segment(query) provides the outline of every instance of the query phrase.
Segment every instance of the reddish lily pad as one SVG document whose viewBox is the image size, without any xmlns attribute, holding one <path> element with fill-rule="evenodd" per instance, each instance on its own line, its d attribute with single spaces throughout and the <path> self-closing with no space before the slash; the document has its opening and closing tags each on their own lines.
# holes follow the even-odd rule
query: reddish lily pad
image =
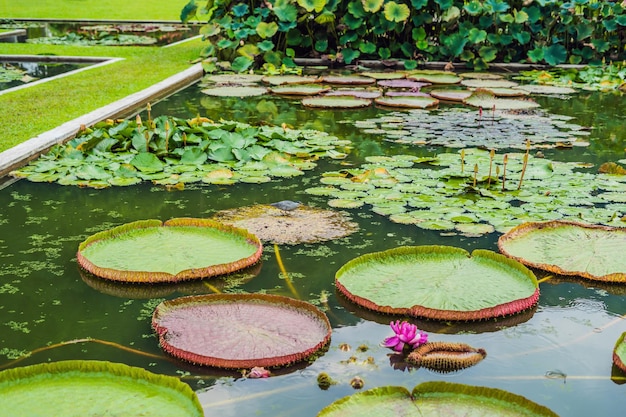
<svg viewBox="0 0 626 417">
<path fill-rule="evenodd" d="M 626 228 L 595 225 L 566 221 L 549 221 L 524 223 L 510 230 L 499 238 L 498 247 L 502 253 L 529 266 L 563 275 L 571 275 L 600 281 L 625 283 L 626 279 Z"/>
<path fill-rule="evenodd" d="M 419 90 L 420 88 L 431 85 L 431 83 L 425 82 L 420 82 L 412 80 L 406 79 L 394 79 L 392 80 L 382 80 L 378 81 L 378 85 L 382 87 L 397 88 L 407 88 Z"/>
<path fill-rule="evenodd" d="M 414 349 L 407 357 L 407 362 L 414 365 L 442 372 L 446 372 L 455 371 L 473 366 L 482 361 L 486 356 L 485 350 L 480 348 L 475 348 L 469 345 L 461 343 L 445 342 L 427 342 Z"/>
<path fill-rule="evenodd" d="M 405 91 L 392 90 L 390 90 L 386 92 L 385 96 L 388 97 L 431 97 L 430 94 L 419 91 L 403 90 Z"/>
<path fill-rule="evenodd" d="M 389 97 L 388 96 L 375 99 L 375 103 L 382 106 L 392 107 L 409 108 L 429 108 L 437 106 L 439 104 L 439 100 L 429 96 L 425 97 L 421 96 L 412 97 L 400 96 Z"/>
<path fill-rule="evenodd" d="M 261 258 L 262 246 L 258 238 L 247 231 L 207 219 L 178 218 L 163 222 L 159 220 L 146 220 L 133 222 L 94 234 L 80 244 L 77 256 L 79 265 L 89 272 L 99 277 L 116 281 L 139 283 L 175 282 L 227 274 L 255 264 Z"/>
<path fill-rule="evenodd" d="M 277 367 L 289 365 L 306 359 L 325 348 L 329 344 L 332 329 L 326 315 L 312 304 L 282 296 L 261 294 L 214 294 L 210 295 L 184 297 L 165 301 L 158 305 L 153 314 L 152 325 L 158 336 L 161 347 L 174 357 L 196 364 L 229 369 L 249 369 L 256 366 L 267 367 Z"/>
<path fill-rule="evenodd" d="M 554 412 L 521 396 L 499 389 L 444 382 L 426 382 L 416 386 L 411 393 L 405 387 L 389 386 L 379 387 L 348 396 L 338 400 L 321 410 L 316 417 L 397 416 L 410 417 L 433 416 L 459 417 L 464 416 L 510 416 L 541 417 L 559 417 Z"/>
<path fill-rule="evenodd" d="M 74 360 L 48 363 L 10 369 L 0 372 L 0 397 L 2 401 L 3 415 L 38 416 L 48 415 L 57 417 L 76 416 L 92 417 L 105 416 L 140 416 L 167 417 L 171 416 L 190 417 L 202 417 L 204 413 L 196 395 L 188 385 L 174 377 L 154 374 L 141 368 L 102 361 L 88 361 Z"/>
<path fill-rule="evenodd" d="M 523 265 L 504 256 L 487 250 L 475 250 L 471 255 L 463 249 L 444 246 L 416 246 L 412 247 L 400 247 L 386 251 L 363 255 L 342 266 L 336 274 L 335 282 L 337 289 L 351 301 L 365 308 L 387 314 L 397 314 L 444 320 L 478 320 L 512 315 L 531 308 L 538 302 L 539 290 L 535 275 Z"/>
<path fill-rule="evenodd" d="M 431 96 L 441 100 L 460 102 L 468 98 L 472 95 L 472 91 L 468 90 L 456 89 L 434 89 L 429 92 Z"/>
<path fill-rule="evenodd" d="M 325 96 L 323 97 L 312 97 L 303 99 L 302 103 L 305 107 L 320 108 L 357 108 L 366 107 L 371 104 L 371 100 L 367 99 L 359 98 L 352 96 Z"/>
<path fill-rule="evenodd" d="M 616 366 L 622 371 L 626 373 L 626 332 L 624 332 L 617 341 L 613 351 L 613 361 Z"/>
</svg>

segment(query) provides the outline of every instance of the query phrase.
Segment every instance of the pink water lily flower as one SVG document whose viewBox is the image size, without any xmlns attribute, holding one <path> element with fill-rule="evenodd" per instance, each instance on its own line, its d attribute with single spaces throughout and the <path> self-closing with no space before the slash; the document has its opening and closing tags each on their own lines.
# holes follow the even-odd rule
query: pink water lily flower
<svg viewBox="0 0 626 417">
<path fill-rule="evenodd" d="M 266 378 L 270 376 L 270 372 L 264 368 L 262 367 L 253 367 L 250 371 L 246 376 L 249 378 Z"/>
<path fill-rule="evenodd" d="M 398 352 L 402 352 L 406 345 L 413 349 L 422 344 L 426 343 L 428 339 L 428 335 L 424 332 L 418 329 L 416 325 L 406 322 L 402 322 L 398 321 L 390 323 L 391 329 L 395 332 L 395 336 L 388 337 L 384 341 L 384 346 L 393 349 Z"/>
</svg>

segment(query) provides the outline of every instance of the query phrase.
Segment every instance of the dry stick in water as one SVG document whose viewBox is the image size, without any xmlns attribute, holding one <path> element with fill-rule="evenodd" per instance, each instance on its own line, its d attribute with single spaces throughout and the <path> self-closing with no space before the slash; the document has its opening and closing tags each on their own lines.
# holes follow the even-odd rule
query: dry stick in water
<svg viewBox="0 0 626 417">
<path fill-rule="evenodd" d="M 488 182 L 487 186 L 489 186 L 491 181 L 491 179 L 493 160 L 495 155 L 495 151 L 493 148 L 490 152 L 490 161 L 488 177 Z"/>
<path fill-rule="evenodd" d="M 520 190 L 524 176 L 528 161 L 530 146 L 530 140 L 526 140 L 526 152 L 523 158 L 523 163 L 520 180 L 517 189 Z"/>
<path fill-rule="evenodd" d="M 508 160 L 508 154 L 505 154 L 503 160 L 503 167 L 502 186 L 502 190 L 504 193 L 505 189 L 506 171 L 506 167 Z"/>
</svg>

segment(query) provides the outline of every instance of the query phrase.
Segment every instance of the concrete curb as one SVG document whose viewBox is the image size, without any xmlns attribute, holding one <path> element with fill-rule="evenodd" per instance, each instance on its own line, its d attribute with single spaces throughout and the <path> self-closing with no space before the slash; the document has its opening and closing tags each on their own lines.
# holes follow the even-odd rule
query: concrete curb
<svg viewBox="0 0 626 417">
<path fill-rule="evenodd" d="M 148 103 L 168 96 L 200 79 L 203 75 L 202 65 L 198 63 L 189 68 L 154 85 L 124 98 L 65 123 L 53 129 L 28 140 L 0 154 L 0 178 L 50 149 L 54 145 L 62 143 L 73 138 L 79 130 L 81 125 L 90 126 L 104 119 L 125 117 L 133 113 L 140 107 Z"/>
</svg>

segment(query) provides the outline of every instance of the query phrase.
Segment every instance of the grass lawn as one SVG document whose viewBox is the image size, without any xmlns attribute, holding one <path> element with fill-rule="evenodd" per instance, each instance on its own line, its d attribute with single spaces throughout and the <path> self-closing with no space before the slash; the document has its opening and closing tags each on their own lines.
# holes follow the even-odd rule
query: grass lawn
<svg viewBox="0 0 626 417">
<path fill-rule="evenodd" d="M 26 44 L 2 44 L 2 54 L 18 55 L 23 54 L 69 56 L 96 56 L 125 58 L 121 61 L 12 92 L 0 95 L 0 152 L 75 118 L 148 87 L 189 67 L 192 60 L 197 59 L 200 51 L 206 45 L 197 38 L 169 48 L 149 47 L 98 47 Z M 127 2 L 112 0 L 98 2 L 83 0 L 47 0 L 32 2 L 33 6 L 19 7 L 20 2 L 0 0 L 0 8 L 5 16 L 17 17 L 18 10 L 25 17 L 70 18 L 78 16 L 105 19 L 115 18 L 124 19 L 168 19 L 175 20 L 186 1 L 159 0 Z"/>
<path fill-rule="evenodd" d="M 0 18 L 33 18 L 56 19 L 108 19 L 131 20 L 179 20 L 180 12 L 189 0 L 97 0 L 26 0 L 25 2 L 13 0 L 0 0 Z"/>
</svg>

